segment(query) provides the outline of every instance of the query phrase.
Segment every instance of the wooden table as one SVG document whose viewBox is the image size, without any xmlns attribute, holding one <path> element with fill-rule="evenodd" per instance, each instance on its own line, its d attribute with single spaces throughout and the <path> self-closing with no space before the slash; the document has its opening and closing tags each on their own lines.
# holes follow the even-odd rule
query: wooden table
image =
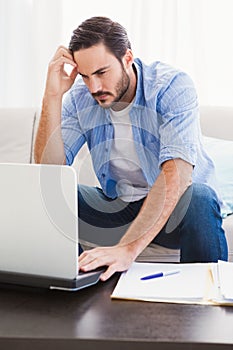
<svg viewBox="0 0 233 350">
<path fill-rule="evenodd" d="M 116 283 L 118 275 L 116 275 L 108 281 L 75 293 L 21 288 L 0 289 L 0 349 L 45 350 L 52 349 L 99 350 L 131 349 L 138 350 L 156 349 L 163 350 L 216 350 L 233 349 L 233 307 L 205 306 L 127 301 L 111 300 L 110 295 Z"/>
</svg>

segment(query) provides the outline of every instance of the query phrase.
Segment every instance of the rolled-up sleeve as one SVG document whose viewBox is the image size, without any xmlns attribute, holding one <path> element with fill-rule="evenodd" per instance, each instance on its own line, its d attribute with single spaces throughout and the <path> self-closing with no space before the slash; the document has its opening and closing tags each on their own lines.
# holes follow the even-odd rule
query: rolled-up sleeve
<svg viewBox="0 0 233 350">
<path fill-rule="evenodd" d="M 197 151 L 196 147 L 198 142 L 199 126 L 198 106 L 196 90 L 190 77 L 186 73 L 180 72 L 174 77 L 173 77 L 160 93 L 157 104 L 157 112 L 159 113 L 161 120 L 161 124 L 159 129 L 160 139 L 160 144 L 159 167 L 167 160 L 171 159 L 180 158 L 195 166 L 197 157 Z"/>
<path fill-rule="evenodd" d="M 66 164 L 70 166 L 73 162 L 75 157 L 80 149 L 86 141 L 82 131 L 80 125 L 78 117 L 78 113 L 76 110 L 75 104 L 72 98 L 72 94 L 70 93 L 65 96 L 62 107 L 62 121 L 61 126 L 62 138 L 63 140 L 66 159 Z"/>
</svg>

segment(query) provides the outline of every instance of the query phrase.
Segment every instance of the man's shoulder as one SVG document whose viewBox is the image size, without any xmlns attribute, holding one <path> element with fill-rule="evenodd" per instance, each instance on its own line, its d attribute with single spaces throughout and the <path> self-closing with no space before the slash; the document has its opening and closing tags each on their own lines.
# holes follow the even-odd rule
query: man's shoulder
<svg viewBox="0 0 233 350">
<path fill-rule="evenodd" d="M 159 61 L 155 61 L 149 64 L 144 63 L 143 61 L 136 57 L 135 62 L 137 68 L 143 76 L 144 78 L 148 78 L 144 80 L 147 81 L 147 79 L 152 79 L 158 83 L 164 83 L 169 81 L 178 75 L 187 75 L 185 72 L 171 65 L 164 62 Z"/>
<path fill-rule="evenodd" d="M 156 101 L 166 92 L 174 94 L 175 90 L 177 92 L 181 90 L 194 91 L 194 85 L 192 80 L 187 73 L 168 64 L 160 61 L 155 61 L 148 65 L 139 59 L 135 59 L 135 64 L 138 74 L 138 86 L 137 90 L 140 91 L 140 95 L 142 95 L 142 90 L 146 101 L 154 101 L 156 98 Z"/>
</svg>

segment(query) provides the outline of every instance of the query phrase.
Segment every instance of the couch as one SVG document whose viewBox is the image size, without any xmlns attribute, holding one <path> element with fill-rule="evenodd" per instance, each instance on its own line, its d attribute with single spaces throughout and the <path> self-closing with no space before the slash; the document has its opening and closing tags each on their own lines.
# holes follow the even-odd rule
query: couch
<svg viewBox="0 0 233 350">
<path fill-rule="evenodd" d="M 34 163 L 33 153 L 33 149 L 40 113 L 39 109 L 29 108 L 8 108 L 6 109 L 0 108 L 0 162 L 29 163 Z M 228 187 L 226 191 L 227 200 L 233 203 L 233 181 L 232 158 L 230 158 L 233 154 L 233 108 L 227 107 L 218 107 L 202 106 L 200 109 L 200 115 L 201 127 L 203 135 L 208 138 L 207 147 L 210 154 L 214 159 L 215 154 L 211 154 L 213 150 L 219 154 L 220 161 L 222 162 L 224 153 L 228 157 L 224 164 L 217 164 L 219 159 L 216 160 L 216 166 L 218 175 L 223 177 L 230 174 L 230 181 L 228 177 Z M 98 183 L 92 168 L 90 156 L 86 147 L 83 147 L 73 165 L 77 172 L 78 178 L 78 182 L 90 185 L 97 185 Z M 137 258 L 138 261 L 179 261 L 179 250 L 166 249 L 155 244 L 150 244 Z M 228 242 L 229 256 L 229 261 L 233 261 L 233 215 L 228 215 L 233 211 L 233 207 L 224 214 L 223 224 Z M 92 242 L 82 241 L 84 248 L 88 249 L 98 244 L 98 242 Z M 231 165 L 231 169 L 227 168 Z"/>
</svg>

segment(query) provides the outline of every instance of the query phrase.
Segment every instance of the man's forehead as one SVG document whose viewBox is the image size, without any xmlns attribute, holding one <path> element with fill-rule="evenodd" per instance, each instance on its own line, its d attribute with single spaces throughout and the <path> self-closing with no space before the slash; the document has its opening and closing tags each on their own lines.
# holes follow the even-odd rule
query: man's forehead
<svg viewBox="0 0 233 350">
<path fill-rule="evenodd" d="M 78 65 L 79 71 L 84 74 L 92 74 L 98 71 L 107 67 L 109 68 L 109 67 L 117 61 L 118 61 L 116 57 L 106 49 L 106 48 L 103 44 L 99 44 L 99 45 L 84 49 L 74 52 L 74 59 Z"/>
</svg>

